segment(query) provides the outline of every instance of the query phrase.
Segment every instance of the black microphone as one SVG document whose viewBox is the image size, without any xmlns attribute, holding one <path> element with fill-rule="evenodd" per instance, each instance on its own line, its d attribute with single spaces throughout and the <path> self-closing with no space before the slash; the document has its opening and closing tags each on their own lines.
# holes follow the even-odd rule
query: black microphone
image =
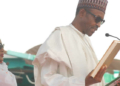
<svg viewBox="0 0 120 86">
<path fill-rule="evenodd" d="M 106 33 L 105 36 L 108 37 L 110 36 L 118 39 L 119 41 L 120 39 L 120 38 L 113 36 L 108 33 Z"/>
</svg>

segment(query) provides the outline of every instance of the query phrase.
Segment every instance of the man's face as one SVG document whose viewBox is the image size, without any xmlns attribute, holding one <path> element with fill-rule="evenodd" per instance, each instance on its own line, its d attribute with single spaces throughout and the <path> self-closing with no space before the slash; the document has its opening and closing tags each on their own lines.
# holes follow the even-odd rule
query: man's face
<svg viewBox="0 0 120 86">
<path fill-rule="evenodd" d="M 100 27 L 101 23 L 102 22 L 96 22 L 96 18 L 92 15 L 90 13 L 86 12 L 86 16 L 85 20 L 84 24 L 85 22 L 84 26 L 84 30 L 83 30 L 85 34 L 88 34 L 86 35 L 90 36 Z M 100 17 L 102 20 L 104 17 L 104 13 L 103 12 L 96 9 L 92 9 L 88 12 L 90 12 L 98 17 Z"/>
</svg>

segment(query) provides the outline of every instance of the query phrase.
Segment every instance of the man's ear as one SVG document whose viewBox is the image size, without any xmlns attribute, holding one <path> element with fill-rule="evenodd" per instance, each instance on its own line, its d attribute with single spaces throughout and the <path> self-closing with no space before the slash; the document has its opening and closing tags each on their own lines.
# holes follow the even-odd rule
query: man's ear
<svg viewBox="0 0 120 86">
<path fill-rule="evenodd" d="M 86 12 L 85 9 L 80 9 L 79 13 L 77 14 L 81 17 L 82 17 L 86 16 Z"/>
</svg>

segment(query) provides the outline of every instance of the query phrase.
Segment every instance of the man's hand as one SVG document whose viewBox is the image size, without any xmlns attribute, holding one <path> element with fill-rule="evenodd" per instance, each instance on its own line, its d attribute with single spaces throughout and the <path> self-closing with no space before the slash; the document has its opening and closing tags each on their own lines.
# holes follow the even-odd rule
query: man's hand
<svg viewBox="0 0 120 86">
<path fill-rule="evenodd" d="M 95 77 L 96 78 L 92 78 L 90 75 L 92 72 L 89 73 L 85 80 L 85 86 L 88 86 L 93 84 L 100 83 L 102 80 L 102 78 L 105 72 L 106 72 L 107 66 L 103 66 L 100 70 Z"/>
</svg>

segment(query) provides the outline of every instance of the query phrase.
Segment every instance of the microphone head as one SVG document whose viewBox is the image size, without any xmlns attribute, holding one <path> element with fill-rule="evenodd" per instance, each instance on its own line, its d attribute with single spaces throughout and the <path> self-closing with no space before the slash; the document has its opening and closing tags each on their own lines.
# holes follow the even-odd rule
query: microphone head
<svg viewBox="0 0 120 86">
<path fill-rule="evenodd" d="M 110 36 L 109 33 L 106 33 L 105 35 L 106 37 Z"/>
</svg>

